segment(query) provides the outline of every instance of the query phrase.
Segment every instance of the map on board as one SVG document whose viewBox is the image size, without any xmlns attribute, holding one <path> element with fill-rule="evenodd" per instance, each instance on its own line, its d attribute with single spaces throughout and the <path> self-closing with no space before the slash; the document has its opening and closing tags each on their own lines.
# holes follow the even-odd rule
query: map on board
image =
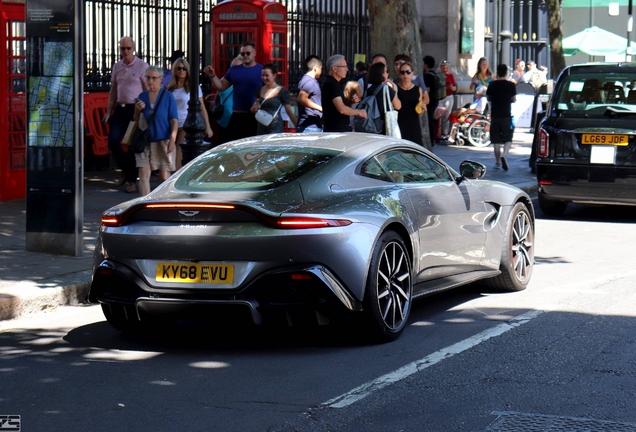
<svg viewBox="0 0 636 432">
<path fill-rule="evenodd" d="M 29 82 L 29 121 L 28 142 L 29 146 L 66 147 L 73 147 L 74 141 L 73 77 L 30 77 Z"/>
<path fill-rule="evenodd" d="M 73 77 L 73 42 L 44 42 L 44 51 L 43 76 L 64 76 Z"/>
<path fill-rule="evenodd" d="M 73 61 L 72 42 L 45 42 L 44 47 L 43 76 L 33 76 L 29 78 L 29 99 L 28 146 L 60 147 L 74 147 L 74 100 L 73 87 L 74 83 L 73 72 Z"/>
</svg>

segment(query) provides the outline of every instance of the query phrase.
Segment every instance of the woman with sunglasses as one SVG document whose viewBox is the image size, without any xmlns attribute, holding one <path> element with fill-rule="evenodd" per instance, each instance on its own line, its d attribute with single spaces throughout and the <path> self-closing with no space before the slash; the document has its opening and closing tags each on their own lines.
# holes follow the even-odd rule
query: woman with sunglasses
<svg viewBox="0 0 636 432">
<path fill-rule="evenodd" d="M 186 141 L 185 133 L 183 126 L 188 113 L 188 103 L 190 99 L 191 82 L 190 81 L 190 67 L 188 62 L 184 58 L 180 58 L 174 61 L 172 68 L 172 75 L 171 79 L 165 88 L 173 94 L 177 105 L 178 117 L 178 131 L 176 143 L 176 151 L 172 153 L 173 165 L 177 171 L 181 166 L 182 154 L 180 144 Z M 201 88 L 198 86 L 198 95 L 201 108 L 201 115 L 203 119 L 205 128 L 205 137 L 209 139 L 213 134 L 210 124 L 209 117 L 205 105 Z"/>
<path fill-rule="evenodd" d="M 426 111 L 426 105 L 421 103 L 424 99 L 424 94 L 421 88 L 413 83 L 414 69 L 411 62 L 405 62 L 401 64 L 399 71 L 400 79 L 397 85 L 397 96 L 401 103 L 401 108 L 398 112 L 398 122 L 403 139 L 409 140 L 423 146 L 422 133 L 419 116 Z"/>
</svg>

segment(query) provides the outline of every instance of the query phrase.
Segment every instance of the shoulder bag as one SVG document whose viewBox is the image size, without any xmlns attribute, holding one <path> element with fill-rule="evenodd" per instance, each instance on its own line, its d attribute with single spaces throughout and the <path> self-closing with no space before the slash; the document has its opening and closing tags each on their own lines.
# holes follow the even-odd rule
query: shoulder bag
<svg viewBox="0 0 636 432">
<path fill-rule="evenodd" d="M 261 124 L 265 126 L 269 126 L 282 107 L 282 103 L 278 108 L 274 114 L 271 114 L 266 111 L 262 109 L 258 110 L 255 115 L 255 119 Z M 276 88 L 270 91 L 270 92 L 263 100 L 263 102 L 269 98 L 269 94 L 273 93 L 273 92 L 280 87 L 276 87 Z"/>
<path fill-rule="evenodd" d="M 388 86 L 385 86 L 384 92 L 385 118 L 385 135 L 400 139 L 402 138 L 400 129 L 398 123 L 398 111 L 394 109 L 390 99 L 390 95 Z"/>
<path fill-rule="evenodd" d="M 130 149 L 135 153 L 143 153 L 150 142 L 149 136 L 150 134 L 150 129 L 162 98 L 164 94 L 165 90 L 162 89 L 154 109 L 151 110 L 151 117 L 147 120 L 148 127 L 143 130 L 139 127 L 137 127 L 131 140 Z"/>
</svg>

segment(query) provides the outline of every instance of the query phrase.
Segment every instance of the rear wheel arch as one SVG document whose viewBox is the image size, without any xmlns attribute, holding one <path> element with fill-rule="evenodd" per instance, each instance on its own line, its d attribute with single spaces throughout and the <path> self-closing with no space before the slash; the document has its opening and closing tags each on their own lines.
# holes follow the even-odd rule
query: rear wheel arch
<svg viewBox="0 0 636 432">
<path fill-rule="evenodd" d="M 368 285 L 368 278 L 375 248 L 377 243 L 384 234 L 388 232 L 393 232 L 400 236 L 408 254 L 411 265 L 411 270 L 415 269 L 415 264 L 414 260 L 415 252 L 413 243 L 408 231 L 405 226 L 397 222 L 393 222 L 385 227 L 382 231 L 378 232 L 377 238 L 376 238 L 368 257 L 366 272 L 361 300 L 364 299 Z"/>
<path fill-rule="evenodd" d="M 408 231 L 402 224 L 394 222 L 386 227 L 383 232 L 389 231 L 393 231 L 397 233 L 402 239 L 409 255 L 412 263 L 413 261 L 414 253 L 414 249 L 411 237 Z"/>
<path fill-rule="evenodd" d="M 402 236 L 392 229 L 386 229 L 380 235 L 373 248 L 373 252 L 370 260 L 363 302 L 366 325 L 365 332 L 375 340 L 381 342 L 391 341 L 398 338 L 407 324 L 412 302 L 413 279 L 412 258 Z"/>
</svg>

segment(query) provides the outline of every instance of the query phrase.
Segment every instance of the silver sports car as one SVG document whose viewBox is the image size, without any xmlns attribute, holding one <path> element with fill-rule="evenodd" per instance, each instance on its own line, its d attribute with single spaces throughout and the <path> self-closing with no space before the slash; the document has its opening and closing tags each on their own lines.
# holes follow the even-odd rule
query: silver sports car
<svg viewBox="0 0 636 432">
<path fill-rule="evenodd" d="M 368 331 L 381 340 L 395 340 L 405 328 L 414 298 L 480 280 L 501 291 L 521 291 L 529 282 L 533 267 L 534 210 L 528 195 L 513 186 L 481 179 L 486 168 L 477 162 L 463 161 L 459 174 L 430 152 L 407 141 L 379 135 L 354 133 L 264 135 L 220 145 L 195 159 L 150 194 L 109 209 L 103 215 L 96 250 L 90 300 L 100 302 L 110 325 L 125 332 L 172 316 L 236 316 L 242 313 L 254 323 L 280 322 L 291 325 L 308 322 L 324 324 L 341 315 L 364 317 Z"/>
</svg>

